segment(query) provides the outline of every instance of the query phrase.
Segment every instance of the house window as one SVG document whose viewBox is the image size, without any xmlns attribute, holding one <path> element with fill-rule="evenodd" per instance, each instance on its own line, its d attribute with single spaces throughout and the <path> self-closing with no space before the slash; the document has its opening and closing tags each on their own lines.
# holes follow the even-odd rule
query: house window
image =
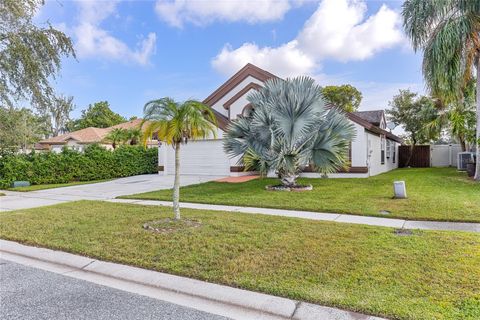
<svg viewBox="0 0 480 320">
<path fill-rule="evenodd" d="M 386 142 L 386 157 L 388 160 L 391 156 L 391 142 L 392 141 L 388 140 Z"/>
<path fill-rule="evenodd" d="M 396 161 L 396 148 L 394 142 L 393 145 L 393 149 L 392 147 L 393 153 L 392 162 L 395 163 Z"/>
<path fill-rule="evenodd" d="M 381 164 L 385 164 L 385 139 L 382 135 L 381 138 Z"/>
</svg>

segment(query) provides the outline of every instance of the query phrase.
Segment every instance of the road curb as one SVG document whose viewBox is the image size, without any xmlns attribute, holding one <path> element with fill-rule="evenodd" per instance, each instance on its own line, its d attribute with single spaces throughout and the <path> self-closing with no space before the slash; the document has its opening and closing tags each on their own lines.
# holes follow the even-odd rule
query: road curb
<svg viewBox="0 0 480 320">
<path fill-rule="evenodd" d="M 245 309 L 249 314 L 257 314 L 254 319 L 279 319 L 312 320 L 316 319 L 329 320 L 383 320 L 380 318 L 361 314 L 334 308 L 326 307 L 241 289 L 211 283 L 179 276 L 103 261 L 54 250 L 23 245 L 19 243 L 0 239 L 0 253 L 2 252 L 71 268 L 73 273 L 77 271 L 99 275 L 127 282 L 165 290 L 177 294 L 187 295 L 191 297 L 225 305 L 227 310 L 230 307 Z"/>
</svg>

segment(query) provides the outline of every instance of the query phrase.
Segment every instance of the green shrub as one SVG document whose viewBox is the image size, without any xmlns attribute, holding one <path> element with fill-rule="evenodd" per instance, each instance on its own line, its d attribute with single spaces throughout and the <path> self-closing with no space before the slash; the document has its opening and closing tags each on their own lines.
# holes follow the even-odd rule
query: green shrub
<svg viewBox="0 0 480 320">
<path fill-rule="evenodd" d="M 18 180 L 26 180 L 33 184 L 66 183 L 76 181 L 87 181 L 123 177 L 157 172 L 158 156 L 156 148 L 146 149 L 140 146 L 123 145 L 112 151 L 107 150 L 99 145 L 90 145 L 85 148 L 84 153 L 64 148 L 61 153 L 48 152 L 44 153 L 33 153 L 26 155 L 0 154 L 0 188 L 9 188 L 12 182 Z"/>
</svg>

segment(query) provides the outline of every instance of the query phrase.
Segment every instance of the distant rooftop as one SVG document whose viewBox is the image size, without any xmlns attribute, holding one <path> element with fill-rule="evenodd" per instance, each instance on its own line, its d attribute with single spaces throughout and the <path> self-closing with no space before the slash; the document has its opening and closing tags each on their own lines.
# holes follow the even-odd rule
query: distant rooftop
<svg viewBox="0 0 480 320">
<path fill-rule="evenodd" d="M 357 111 L 352 113 L 363 119 L 376 126 L 380 126 L 381 120 L 383 119 L 384 115 L 384 110 L 375 110 L 371 111 Z"/>
<path fill-rule="evenodd" d="M 110 131 L 117 128 L 128 129 L 132 128 L 139 127 L 143 119 L 136 119 L 130 121 L 106 128 L 102 128 L 90 127 L 86 128 L 43 140 L 38 143 L 43 144 L 61 144 L 65 143 L 69 140 L 74 140 L 78 143 L 101 143 Z"/>
</svg>

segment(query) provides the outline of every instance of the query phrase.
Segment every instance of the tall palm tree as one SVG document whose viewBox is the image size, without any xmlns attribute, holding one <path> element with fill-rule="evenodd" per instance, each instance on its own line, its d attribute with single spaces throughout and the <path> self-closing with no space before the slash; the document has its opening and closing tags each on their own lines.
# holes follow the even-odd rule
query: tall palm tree
<svg viewBox="0 0 480 320">
<path fill-rule="evenodd" d="M 342 168 L 347 164 L 349 143 L 354 138 L 354 129 L 342 111 L 335 108 L 326 108 L 321 93 L 321 89 L 311 77 L 299 77 L 292 79 L 271 79 L 266 82 L 264 88 L 251 94 L 247 98 L 255 110 L 250 118 L 239 117 L 231 123 L 227 133 L 224 148 L 231 157 L 240 157 L 240 162 L 248 168 L 258 170 L 265 174 L 274 170 L 285 187 L 296 187 L 296 180 L 300 172 L 309 165 L 321 173 L 330 173 Z"/>
<path fill-rule="evenodd" d="M 477 161 L 475 180 L 480 181 L 480 49 L 480 0 L 406 0 L 403 5 L 404 26 L 407 34 L 411 40 L 414 50 L 423 50 L 423 74 L 432 95 L 440 98 L 447 103 L 462 101 L 463 97 L 462 92 L 469 79 L 476 73 L 476 128 L 476 137 Z"/>
<path fill-rule="evenodd" d="M 166 97 L 161 99 L 151 101 L 145 104 L 143 121 L 147 124 L 141 141 L 146 145 L 148 139 L 150 139 L 154 133 L 158 133 L 158 140 L 172 146 L 175 151 L 175 176 L 173 190 L 173 206 L 175 221 L 180 219 L 179 199 L 180 195 L 180 149 L 182 144 L 186 144 L 189 140 L 202 139 L 211 136 L 216 137 L 216 119 L 214 114 L 210 107 L 200 102 L 193 100 L 179 103 L 170 98 Z"/>
<path fill-rule="evenodd" d="M 125 142 L 127 139 L 127 130 L 122 128 L 113 128 L 107 135 L 104 140 L 107 142 L 111 143 L 111 144 L 114 150 L 118 145 L 119 144 Z"/>
</svg>

